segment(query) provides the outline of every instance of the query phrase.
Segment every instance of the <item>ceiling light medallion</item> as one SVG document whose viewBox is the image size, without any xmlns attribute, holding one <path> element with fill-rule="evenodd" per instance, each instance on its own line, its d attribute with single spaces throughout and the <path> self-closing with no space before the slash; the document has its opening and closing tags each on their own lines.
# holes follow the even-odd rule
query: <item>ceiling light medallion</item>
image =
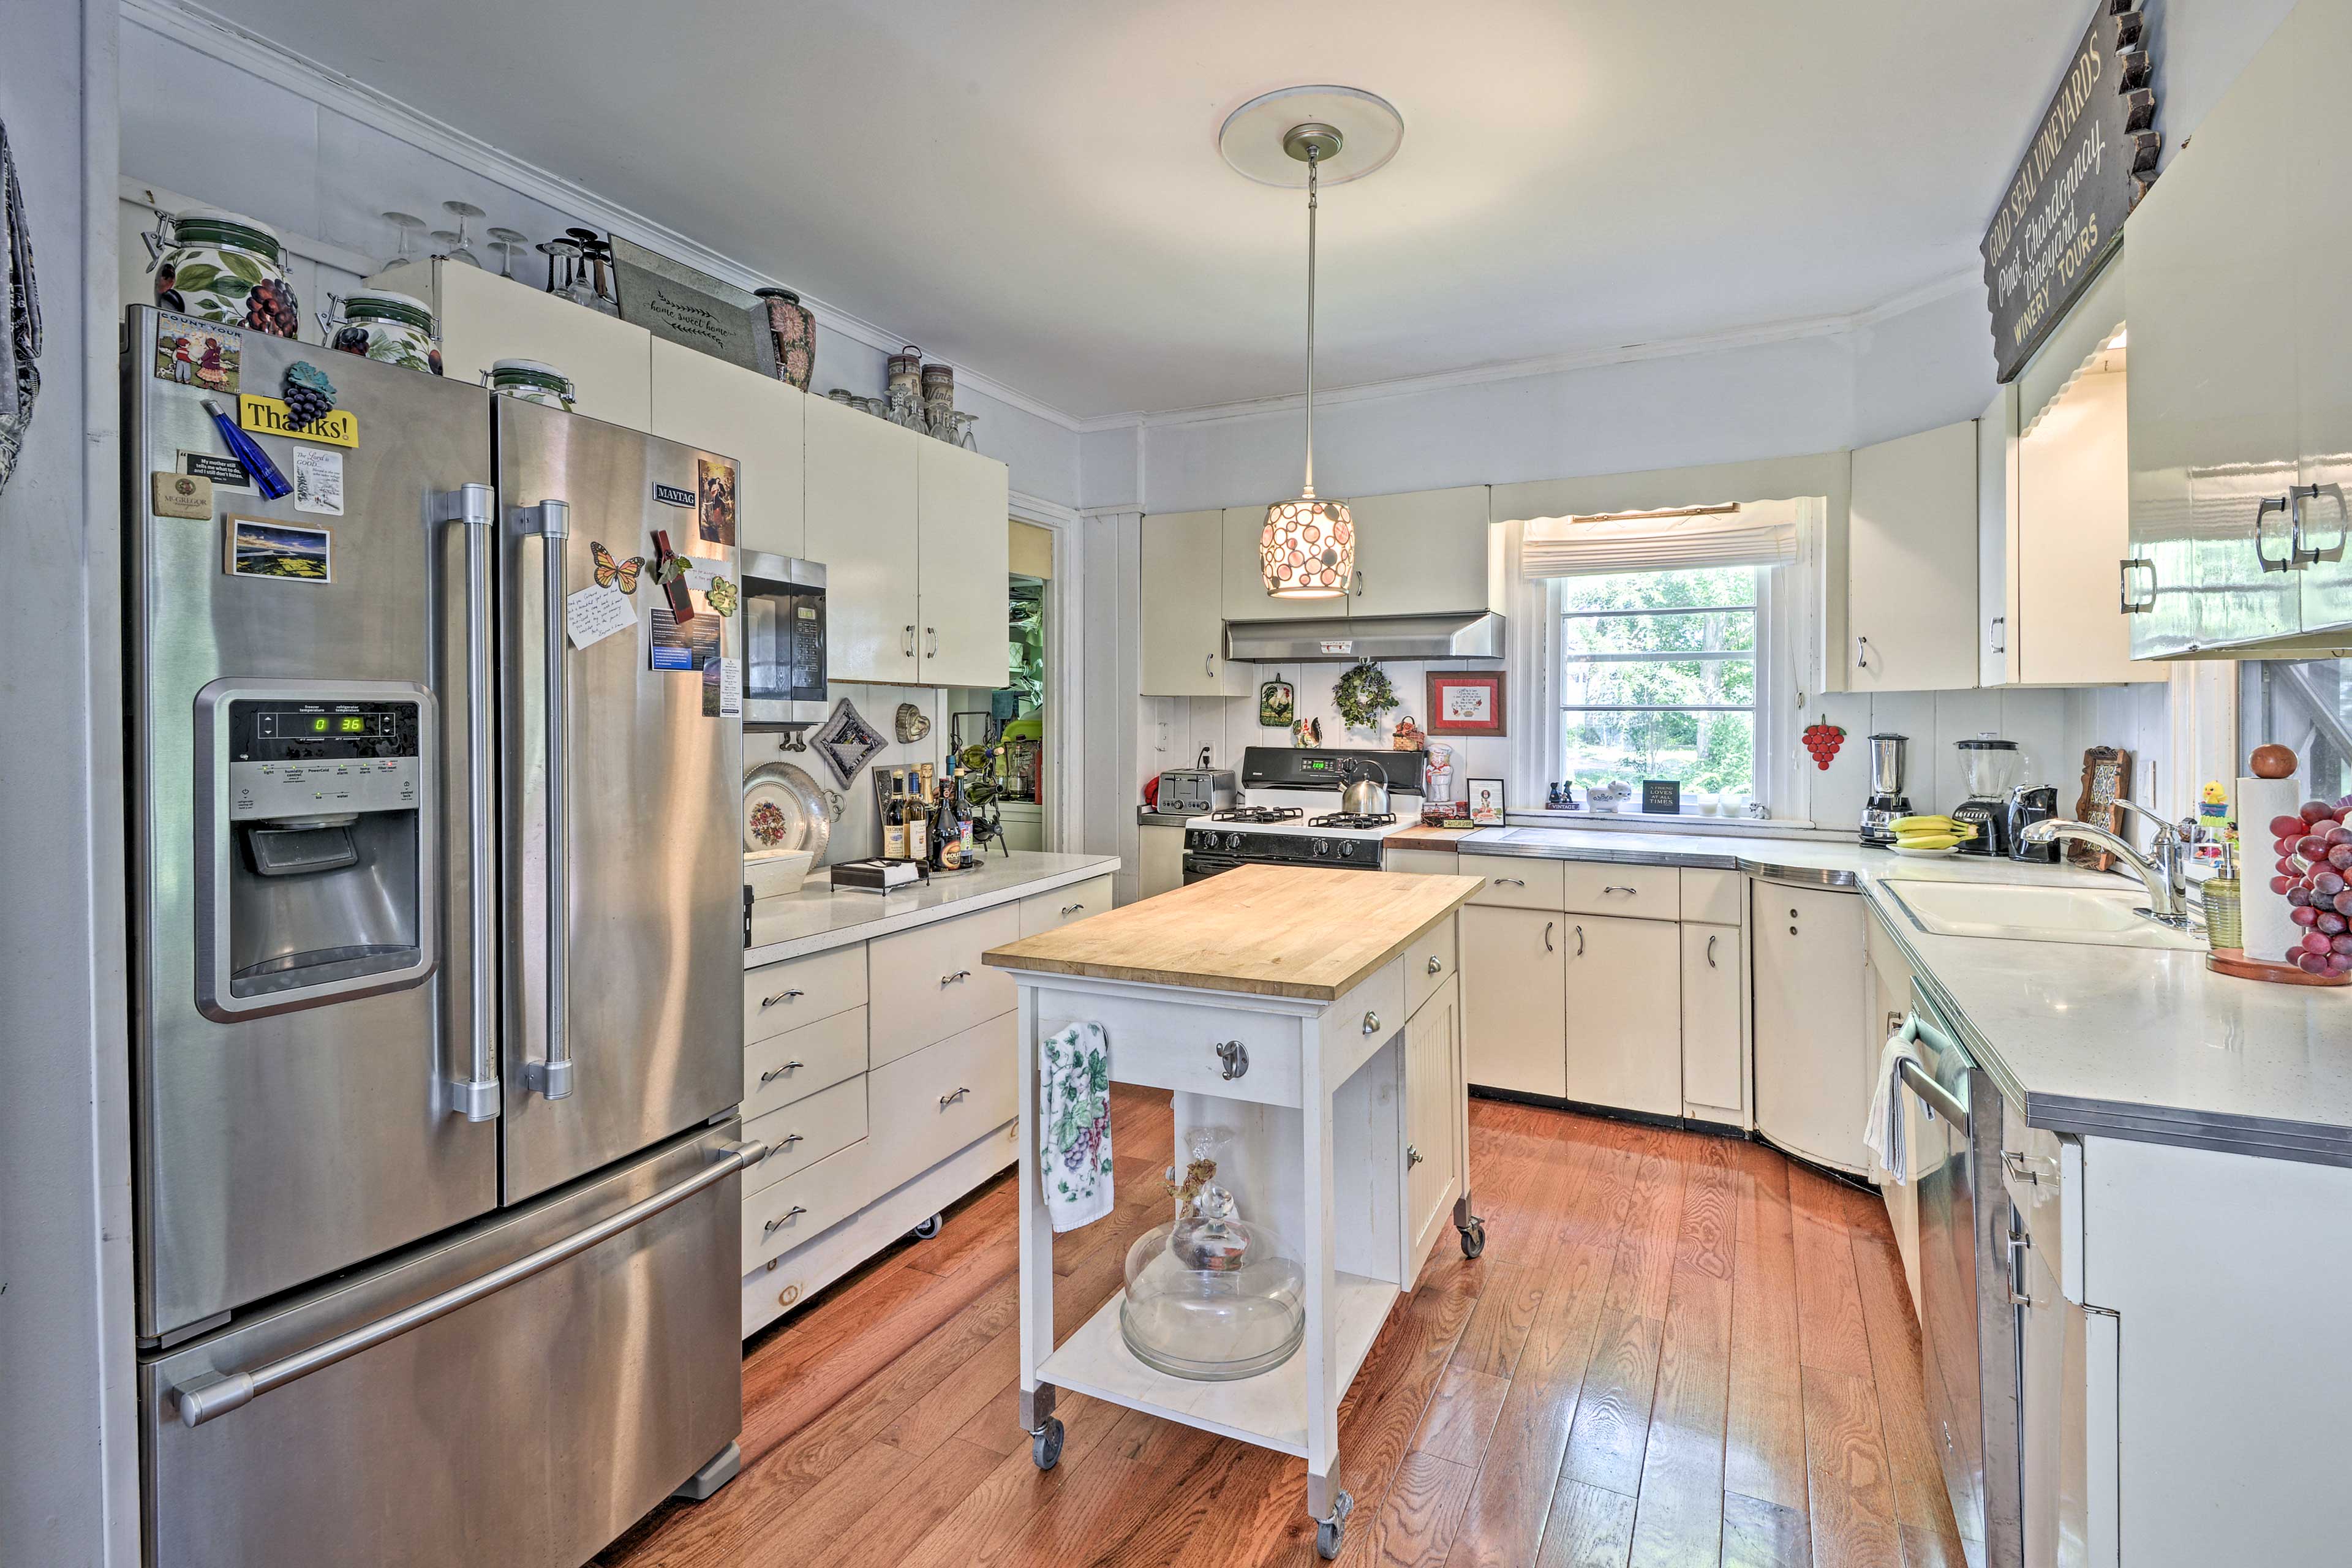
<svg viewBox="0 0 2352 1568">
<path fill-rule="evenodd" d="M 1346 504 L 1317 498 L 1314 484 L 1313 404 L 1315 370 L 1314 342 L 1318 212 L 1322 172 L 1335 167 L 1334 184 L 1367 174 L 1391 158 L 1403 133 L 1401 118 L 1387 102 L 1355 89 L 1330 87 L 1289 89 L 1252 100 L 1228 118 L 1220 138 L 1229 162 L 1249 177 L 1271 184 L 1290 184 L 1262 156 L 1270 118 L 1278 128 L 1281 156 L 1304 165 L 1307 204 L 1307 285 L 1305 473 L 1299 496 L 1269 505 L 1260 543 L 1262 577 L 1267 595 L 1278 598 L 1337 598 L 1349 593 L 1355 573 L 1355 531 Z M 1353 151 L 1343 172 L 1334 161 Z M 1350 149 L 1349 122 L 1358 139 Z"/>
</svg>

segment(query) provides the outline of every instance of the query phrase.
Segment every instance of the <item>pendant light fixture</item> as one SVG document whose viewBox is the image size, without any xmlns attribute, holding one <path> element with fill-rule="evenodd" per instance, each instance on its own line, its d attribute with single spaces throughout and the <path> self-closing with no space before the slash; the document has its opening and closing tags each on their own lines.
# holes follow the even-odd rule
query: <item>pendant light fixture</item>
<svg viewBox="0 0 2352 1568">
<path fill-rule="evenodd" d="M 1319 190 L 1328 170 L 1334 184 L 1362 177 L 1385 163 L 1402 142 L 1402 120 L 1384 100 L 1345 87 L 1288 89 L 1252 100 L 1228 117 L 1220 138 L 1227 158 L 1240 172 L 1265 184 L 1295 184 L 1296 168 L 1285 178 L 1281 163 L 1267 160 L 1261 150 L 1274 141 L 1283 160 L 1303 166 L 1307 212 L 1307 358 L 1304 481 L 1298 497 L 1269 504 L 1260 542 L 1262 578 L 1267 595 L 1277 598 L 1335 598 L 1347 595 L 1355 574 L 1355 531 L 1346 503 L 1317 498 L 1314 482 L 1315 319 Z"/>
</svg>

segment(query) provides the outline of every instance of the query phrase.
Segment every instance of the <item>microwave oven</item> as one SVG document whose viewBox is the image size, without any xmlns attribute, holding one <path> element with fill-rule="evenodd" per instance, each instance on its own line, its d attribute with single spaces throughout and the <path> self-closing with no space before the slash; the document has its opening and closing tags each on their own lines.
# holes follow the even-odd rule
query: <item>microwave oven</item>
<svg viewBox="0 0 2352 1568">
<path fill-rule="evenodd" d="M 824 564 L 747 549 L 740 552 L 744 654 L 742 723 L 751 730 L 820 722 L 827 714 L 825 569 Z"/>
</svg>

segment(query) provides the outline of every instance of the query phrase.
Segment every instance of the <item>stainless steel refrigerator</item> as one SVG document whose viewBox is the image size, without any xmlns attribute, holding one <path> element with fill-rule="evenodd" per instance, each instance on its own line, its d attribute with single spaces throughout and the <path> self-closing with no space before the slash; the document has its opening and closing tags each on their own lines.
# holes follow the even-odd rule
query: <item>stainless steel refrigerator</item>
<svg viewBox="0 0 2352 1568">
<path fill-rule="evenodd" d="M 131 837 L 137 1262 L 146 1552 L 158 1568 L 470 1562 L 573 1568 L 676 1489 L 703 1496 L 732 1474 L 740 1418 L 739 1256 L 741 1080 L 740 730 L 723 668 L 740 630 L 697 592 L 680 626 L 651 573 L 656 529 L 702 574 L 734 574 L 732 495 L 705 499 L 718 456 L 356 356 L 138 309 L 130 313 L 124 365 Z M 306 360 L 333 384 L 334 413 L 299 435 L 270 434 L 289 369 Z M 274 500 L 205 405 L 247 433 L 293 489 Z M 566 600 L 600 585 L 600 564 L 615 581 L 583 603 L 615 630 L 568 635 Z"/>
</svg>

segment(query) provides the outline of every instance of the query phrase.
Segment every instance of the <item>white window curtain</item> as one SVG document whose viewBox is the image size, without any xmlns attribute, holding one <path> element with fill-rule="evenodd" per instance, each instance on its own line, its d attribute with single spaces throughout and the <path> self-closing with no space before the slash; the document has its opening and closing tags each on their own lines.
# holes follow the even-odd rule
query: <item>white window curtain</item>
<svg viewBox="0 0 2352 1568">
<path fill-rule="evenodd" d="M 1520 556 L 1522 572 L 1528 580 L 1736 566 L 1779 566 L 1798 558 L 1798 529 L 1790 507 L 1738 508 L 1712 514 L 1668 513 L 1535 519 L 1525 521 Z"/>
</svg>

